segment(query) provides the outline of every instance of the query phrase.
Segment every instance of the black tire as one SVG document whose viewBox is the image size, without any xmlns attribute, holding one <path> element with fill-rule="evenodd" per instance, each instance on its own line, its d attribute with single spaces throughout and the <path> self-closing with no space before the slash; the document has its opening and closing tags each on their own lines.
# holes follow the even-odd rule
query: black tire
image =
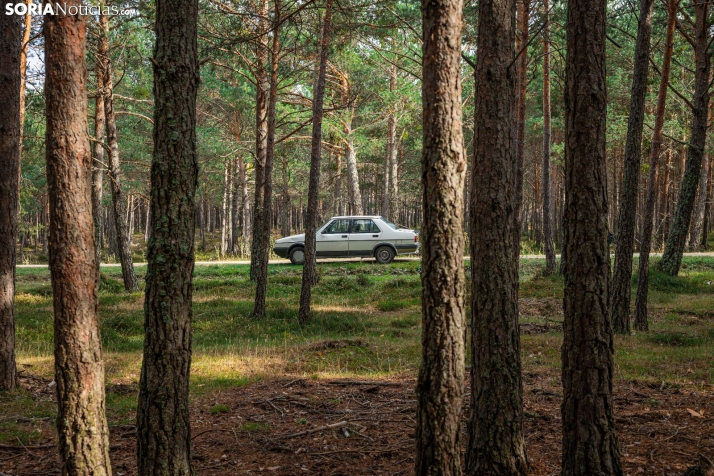
<svg viewBox="0 0 714 476">
<path fill-rule="evenodd" d="M 304 262 L 304 248 L 301 246 L 297 246 L 291 250 L 289 254 L 289 258 L 292 264 L 298 265 L 302 265 Z"/>
<path fill-rule="evenodd" d="M 381 246 L 375 250 L 375 255 L 376 261 L 381 264 L 388 264 L 392 262 L 395 256 L 395 252 L 391 247 L 387 246 Z"/>
</svg>

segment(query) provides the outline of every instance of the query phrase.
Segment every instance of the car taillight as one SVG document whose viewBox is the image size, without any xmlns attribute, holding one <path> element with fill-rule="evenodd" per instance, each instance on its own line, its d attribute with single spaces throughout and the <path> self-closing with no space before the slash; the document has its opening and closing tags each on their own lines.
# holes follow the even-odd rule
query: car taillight
<svg viewBox="0 0 714 476">
<path fill-rule="evenodd" d="M 414 238 L 414 242 L 417 243 L 418 241 L 418 235 L 415 234 Z"/>
</svg>

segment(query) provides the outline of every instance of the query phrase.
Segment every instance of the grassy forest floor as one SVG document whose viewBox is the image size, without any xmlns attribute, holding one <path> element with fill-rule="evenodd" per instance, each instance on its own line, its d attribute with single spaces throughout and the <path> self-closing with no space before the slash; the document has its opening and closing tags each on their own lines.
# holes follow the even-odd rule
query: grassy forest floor
<svg viewBox="0 0 714 476">
<path fill-rule="evenodd" d="M 191 382 L 193 451 L 198 474 L 370 474 L 412 474 L 413 460 L 415 399 L 413 391 L 420 355 L 420 262 L 396 261 L 387 267 L 367 262 L 319 264 L 319 283 L 314 292 L 314 318 L 303 328 L 296 323 L 302 269 L 288 264 L 269 266 L 268 316 L 261 320 L 250 319 L 254 285 L 248 280 L 248 265 L 209 265 L 195 268 L 193 360 Z M 650 332 L 616 337 L 615 407 L 625 469 L 628 474 L 681 474 L 701 456 L 714 459 L 714 257 L 686 257 L 680 277 L 668 277 L 652 269 L 650 295 Z M 0 473 L 8 475 L 59 474 L 54 421 L 52 296 L 48 269 L 18 269 L 17 298 L 17 341 L 22 390 L 0 395 Z M 541 260 L 521 260 L 520 304 L 527 446 L 533 475 L 560 474 L 560 347 L 562 339 L 562 277 L 543 277 Z M 120 268 L 104 268 L 100 292 L 100 311 L 107 383 L 107 415 L 111 429 L 111 454 L 115 475 L 135 475 L 135 415 L 143 336 L 143 293 L 123 293 Z"/>
</svg>

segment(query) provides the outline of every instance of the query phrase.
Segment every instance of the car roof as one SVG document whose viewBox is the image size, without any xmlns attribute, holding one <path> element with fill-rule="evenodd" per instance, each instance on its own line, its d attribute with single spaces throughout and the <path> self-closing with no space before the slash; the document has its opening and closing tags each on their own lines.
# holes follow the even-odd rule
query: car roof
<svg viewBox="0 0 714 476">
<path fill-rule="evenodd" d="M 382 219 L 382 217 L 380 216 L 366 216 L 362 215 L 364 216 L 335 216 L 331 217 L 331 220 L 336 219 Z"/>
</svg>

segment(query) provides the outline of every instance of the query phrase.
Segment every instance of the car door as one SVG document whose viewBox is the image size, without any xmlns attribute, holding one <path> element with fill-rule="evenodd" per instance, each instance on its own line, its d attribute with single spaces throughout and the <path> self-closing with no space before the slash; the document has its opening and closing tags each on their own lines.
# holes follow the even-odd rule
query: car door
<svg viewBox="0 0 714 476">
<path fill-rule="evenodd" d="M 336 219 L 331 223 L 321 232 L 317 234 L 316 241 L 316 251 L 317 257 L 345 257 L 349 256 L 349 235 L 351 219 Z"/>
<path fill-rule="evenodd" d="M 349 246 L 350 256 L 355 256 L 367 257 L 371 256 L 375 244 L 379 242 L 382 236 L 382 232 L 375 222 L 371 219 L 353 219 L 351 231 L 349 235 Z"/>
</svg>

